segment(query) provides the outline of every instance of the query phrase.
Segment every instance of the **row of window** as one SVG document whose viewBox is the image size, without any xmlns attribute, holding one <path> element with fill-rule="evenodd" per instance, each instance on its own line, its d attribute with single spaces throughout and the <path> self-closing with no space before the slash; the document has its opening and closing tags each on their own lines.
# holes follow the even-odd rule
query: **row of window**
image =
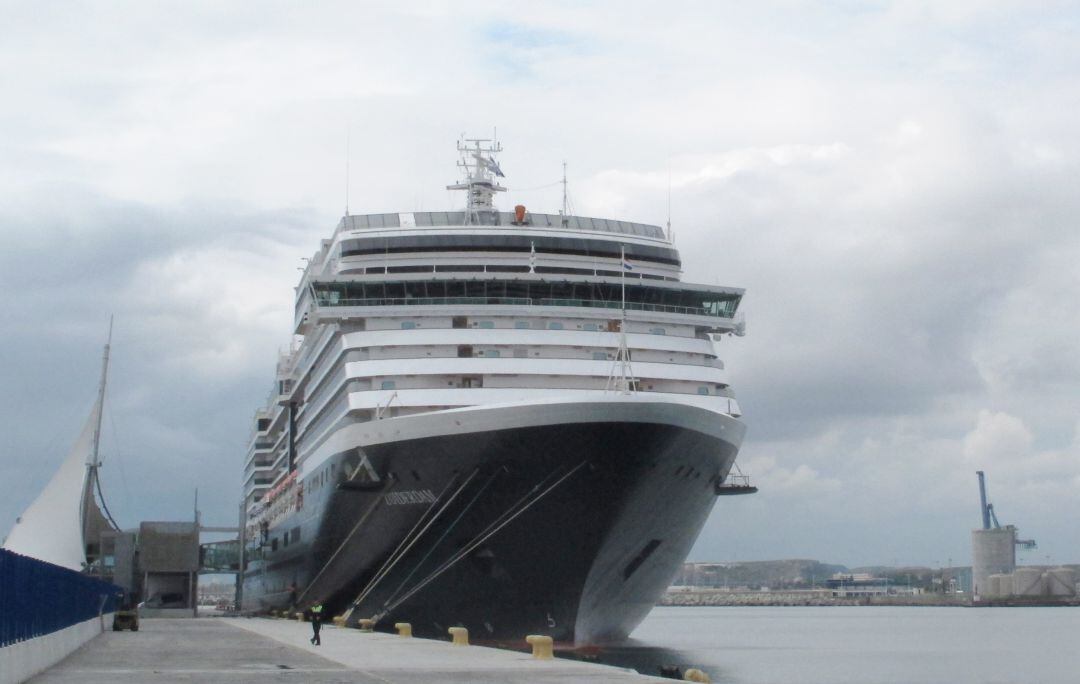
<svg viewBox="0 0 1080 684">
<path fill-rule="evenodd" d="M 447 382 L 448 386 L 460 388 L 478 388 L 483 387 L 483 376 L 464 376 L 457 380 L 451 380 Z M 634 391 L 654 391 L 655 385 L 649 384 L 642 385 L 641 380 L 632 380 Z M 699 385 L 696 389 L 697 395 L 709 396 L 715 394 L 720 394 L 707 385 Z M 392 380 L 383 380 L 380 384 L 380 390 L 397 390 L 397 382 Z M 529 388 L 516 388 L 519 389 L 531 389 Z"/>
<path fill-rule="evenodd" d="M 623 257 L 634 261 L 658 263 L 675 266 L 681 265 L 678 252 L 672 248 L 631 243 L 623 244 L 609 240 L 519 235 L 415 235 L 371 238 L 344 239 L 340 245 L 340 257 L 418 253 L 477 252 L 507 252 L 542 256 L 546 254 L 582 256 L 593 258 L 619 259 Z"/>
<path fill-rule="evenodd" d="M 288 532 L 282 535 L 282 548 L 286 548 L 292 544 L 296 544 L 300 541 L 301 535 L 300 527 L 298 526 L 293 528 Z M 277 537 L 273 537 L 270 541 L 270 545 L 271 551 L 278 551 L 279 541 Z"/>
<path fill-rule="evenodd" d="M 522 266 L 495 264 L 480 265 L 464 264 L 449 264 L 443 265 L 370 266 L 365 268 L 344 267 L 341 272 L 354 273 L 362 273 L 370 275 L 383 274 L 434 273 L 524 273 L 576 275 L 620 278 L 662 280 L 679 282 L 678 278 L 674 277 L 635 272 L 631 273 L 621 273 L 617 271 L 568 267 Z"/>
<path fill-rule="evenodd" d="M 312 285 L 319 306 L 391 306 L 414 305 L 499 305 L 618 308 L 699 315 L 733 317 L 742 296 L 736 292 L 718 292 L 704 289 L 674 288 L 641 284 L 626 284 L 624 289 L 619 283 L 476 279 L 472 280 L 439 280 L 383 282 L 317 282 Z"/>
<path fill-rule="evenodd" d="M 579 330 L 594 332 L 603 330 L 614 331 L 618 330 L 611 330 L 612 326 L 593 323 L 585 323 L 577 326 Z M 514 321 L 514 329 L 540 329 L 536 326 L 545 326 L 545 321 Z M 473 327 L 481 329 L 495 329 L 495 322 L 491 320 L 481 320 L 473 323 Z M 560 321 L 547 321 L 545 329 L 554 330 L 565 330 L 565 324 Z M 418 328 L 418 321 L 411 320 L 400 321 L 400 328 L 409 330 Z M 649 329 L 649 334 L 658 335 L 667 335 L 666 329 L 662 327 L 654 327 Z M 465 319 L 465 317 L 456 317 L 453 327 L 458 328 L 468 327 L 466 323 L 457 325 L 457 319 Z"/>
</svg>

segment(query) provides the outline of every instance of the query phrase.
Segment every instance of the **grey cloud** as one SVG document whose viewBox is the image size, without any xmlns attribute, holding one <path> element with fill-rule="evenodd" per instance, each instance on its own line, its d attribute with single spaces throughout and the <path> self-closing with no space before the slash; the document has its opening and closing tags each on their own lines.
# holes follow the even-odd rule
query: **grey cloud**
<svg viewBox="0 0 1080 684">
<path fill-rule="evenodd" d="M 147 491 L 127 504 L 132 519 L 186 514 L 197 481 L 216 519 L 231 517 L 250 414 L 265 396 L 276 348 L 287 340 L 295 268 L 331 230 L 342 202 L 344 130 L 353 129 L 352 210 L 440 209 L 457 202 L 441 189 L 454 178 L 452 143 L 456 134 L 500 128 L 512 202 L 552 209 L 559 190 L 512 191 L 550 184 L 569 161 L 573 204 L 582 213 L 664 223 L 670 158 L 676 231 L 689 280 L 745 286 L 749 336 L 721 343 L 751 430 L 742 458 L 761 469 L 762 492 L 749 500 L 721 501 L 694 555 L 700 558 L 814 556 L 847 563 L 922 562 L 966 555 L 972 458 L 963 445 L 992 439 L 987 414 L 1030 431 L 1030 474 L 999 490 L 1013 520 L 1040 532 L 1047 549 L 1075 549 L 1078 534 L 1048 510 L 1066 510 L 1078 492 L 1067 464 L 1075 452 L 1080 379 L 1076 309 L 1077 123 L 1075 11 L 1065 5 L 1018 3 L 876 3 L 872 5 L 675 6 L 638 3 L 571 8 L 541 4 L 511 8 L 440 6 L 401 10 L 343 3 L 268 11 L 189 4 L 162 22 L 154 7 L 22 6 L 0 30 L 0 70 L 11 106 L 0 110 L 0 304 L 6 335 L 1 426 L 13 439 L 4 452 L 4 472 L 28 484 L 0 507 L 0 527 L 15 515 L 66 448 L 92 399 L 106 315 L 118 313 L 114 380 L 110 392 L 119 462 L 106 468 L 109 488 Z M 486 26 L 522 27 L 495 51 L 473 49 Z M 561 28 L 570 22 L 588 49 L 561 49 Z"/>
</svg>

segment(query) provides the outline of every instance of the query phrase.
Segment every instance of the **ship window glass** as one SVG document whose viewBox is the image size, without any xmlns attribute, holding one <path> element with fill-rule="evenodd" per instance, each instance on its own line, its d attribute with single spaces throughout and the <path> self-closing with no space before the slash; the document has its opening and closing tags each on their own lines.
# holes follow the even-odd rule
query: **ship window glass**
<svg viewBox="0 0 1080 684">
<path fill-rule="evenodd" d="M 500 350 L 488 350 L 483 354 L 487 357 L 492 358 L 497 358 L 501 356 Z"/>
<path fill-rule="evenodd" d="M 291 539 L 291 543 L 296 543 L 300 541 L 300 527 L 295 527 L 291 530 L 290 535 Z"/>
<path fill-rule="evenodd" d="M 461 316 L 455 316 L 452 320 L 452 328 L 464 328 L 468 327 L 468 321 L 467 317 Z"/>
<path fill-rule="evenodd" d="M 608 356 L 606 352 L 593 352 L 592 355 L 593 360 L 607 360 Z"/>
<path fill-rule="evenodd" d="M 516 358 L 528 358 L 528 349 L 515 349 L 513 352 L 513 356 Z"/>
<path fill-rule="evenodd" d="M 527 329 L 531 326 L 528 321 L 515 321 L 515 329 Z"/>
<path fill-rule="evenodd" d="M 484 272 L 484 266 L 480 265 L 438 265 L 434 267 L 436 272 Z"/>
<path fill-rule="evenodd" d="M 415 329 L 417 324 L 413 321 L 401 321 L 401 329 Z"/>
<path fill-rule="evenodd" d="M 564 329 L 563 323 L 559 322 L 551 322 L 548 327 L 552 330 L 560 330 Z"/>
<path fill-rule="evenodd" d="M 708 386 L 699 386 L 697 389 L 697 393 L 700 395 L 709 395 L 710 391 Z"/>
<path fill-rule="evenodd" d="M 278 540 L 276 537 L 271 540 L 271 549 L 272 551 L 276 551 L 278 547 Z"/>
<path fill-rule="evenodd" d="M 457 347 L 457 356 L 460 358 L 471 358 L 473 355 L 473 350 L 472 346 L 466 345 L 462 345 Z"/>
<path fill-rule="evenodd" d="M 482 329 L 492 329 L 495 327 L 493 321 L 480 321 L 477 326 Z"/>
<path fill-rule="evenodd" d="M 597 331 L 598 329 L 597 324 L 593 323 L 587 323 L 582 326 L 582 329 L 586 331 Z"/>
<path fill-rule="evenodd" d="M 396 388 L 396 384 L 395 381 L 385 380 L 381 382 L 381 390 L 392 390 Z"/>
<path fill-rule="evenodd" d="M 650 328 L 650 334 L 657 335 L 666 335 L 666 330 L 663 328 L 656 327 L 658 328 Z"/>
</svg>

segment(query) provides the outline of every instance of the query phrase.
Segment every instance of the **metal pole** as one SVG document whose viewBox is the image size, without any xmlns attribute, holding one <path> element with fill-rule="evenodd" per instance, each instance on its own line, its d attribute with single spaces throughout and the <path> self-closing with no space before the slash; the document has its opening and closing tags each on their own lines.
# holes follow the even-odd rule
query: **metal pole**
<svg viewBox="0 0 1080 684">
<path fill-rule="evenodd" d="M 984 531 L 990 529 L 990 511 L 987 502 L 984 471 L 977 471 L 979 485 L 982 521 Z"/>
</svg>

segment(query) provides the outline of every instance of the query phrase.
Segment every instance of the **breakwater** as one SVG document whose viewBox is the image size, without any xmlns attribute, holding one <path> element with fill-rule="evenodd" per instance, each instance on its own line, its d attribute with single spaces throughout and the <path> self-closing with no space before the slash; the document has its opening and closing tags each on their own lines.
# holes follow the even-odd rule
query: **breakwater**
<svg viewBox="0 0 1080 684">
<path fill-rule="evenodd" d="M 833 596 L 831 590 L 806 590 L 764 591 L 734 591 L 712 590 L 694 591 L 680 590 L 668 591 L 662 598 L 659 605 L 664 606 L 858 606 L 862 605 L 885 606 L 971 606 L 970 596 L 961 594 L 876 595 L 839 597 Z"/>
</svg>

